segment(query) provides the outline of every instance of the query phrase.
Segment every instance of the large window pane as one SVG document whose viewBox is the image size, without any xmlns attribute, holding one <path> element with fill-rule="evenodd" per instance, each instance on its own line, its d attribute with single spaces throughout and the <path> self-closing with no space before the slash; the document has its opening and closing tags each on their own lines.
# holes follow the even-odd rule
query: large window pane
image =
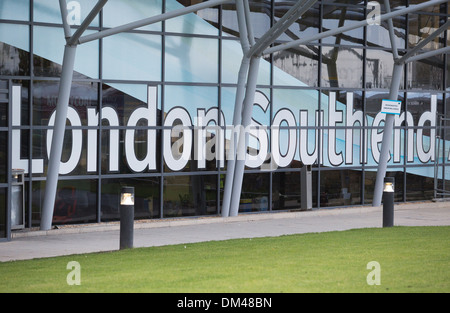
<svg viewBox="0 0 450 313">
<path fill-rule="evenodd" d="M 424 59 L 419 61 L 411 62 L 407 64 L 408 75 L 407 86 L 410 89 L 441 90 L 443 89 L 444 69 L 444 60 L 441 54 L 435 57 Z"/>
<path fill-rule="evenodd" d="M 30 15 L 29 4 L 30 0 L 18 0 L 10 1 L 4 0 L 0 2 L 0 19 L 15 20 L 21 20 L 28 21 Z"/>
<path fill-rule="evenodd" d="M 273 59 L 273 64 L 281 70 L 275 70 L 274 75 L 274 85 L 287 85 L 304 86 L 317 87 L 319 82 L 318 80 L 319 62 L 319 48 L 316 46 L 302 46 L 300 47 L 291 49 L 280 52 L 274 54 Z"/>
<path fill-rule="evenodd" d="M 45 27 L 35 26 L 33 35 L 34 63 L 34 71 L 36 76 L 43 76 L 60 77 L 61 73 L 64 53 L 65 41 L 63 28 Z M 77 48 L 74 69 L 74 78 L 87 78 L 85 77 L 95 78 L 99 78 L 99 41 L 94 41 L 81 45 Z M 89 30 L 84 34 L 90 34 L 93 32 Z"/>
<path fill-rule="evenodd" d="M 239 210 L 240 213 L 248 212 L 263 211 L 267 211 L 269 208 L 269 201 L 268 203 L 269 195 L 269 174 L 265 173 L 245 173 L 244 176 L 240 201 Z"/>
<path fill-rule="evenodd" d="M 189 82 L 197 82 L 214 83 L 218 81 L 218 41 L 213 39 L 175 36 L 166 36 L 165 74 L 168 81 Z"/>
<path fill-rule="evenodd" d="M 233 40 L 222 40 L 222 83 L 231 83 L 236 84 L 238 81 L 238 75 L 240 68 L 243 56 L 241 44 L 237 41 Z M 257 84 L 260 85 L 266 85 L 270 84 L 271 64 L 265 59 L 261 60 L 259 68 Z M 295 83 L 291 83 L 291 85 L 298 85 L 298 81 L 295 81 Z"/>
<path fill-rule="evenodd" d="M 0 80 L 0 89 L 4 90 L 0 93 L 0 99 L 2 102 L 0 105 L 0 127 L 8 127 L 9 115 L 8 96 L 9 86 L 8 81 L 4 80 Z"/>
<path fill-rule="evenodd" d="M 107 79 L 130 80 L 159 81 L 161 78 L 161 36 L 156 35 L 132 33 L 121 33 L 104 39 L 103 56 L 103 78 Z"/>
<path fill-rule="evenodd" d="M 307 37 L 318 33 L 320 25 L 320 5 L 317 3 L 306 12 L 294 23 L 290 26 L 288 30 L 277 39 L 279 41 L 289 41 Z M 274 15 L 275 23 L 286 14 L 289 9 L 297 2 L 294 1 L 275 0 L 274 5 Z"/>
<path fill-rule="evenodd" d="M 58 183 L 53 218 L 53 224 L 74 224 L 96 222 L 97 218 L 97 180 L 60 180 Z M 34 182 L 32 194 L 33 215 L 32 217 L 34 221 L 39 221 L 43 203 L 46 184 L 44 180 L 39 182 Z"/>
<path fill-rule="evenodd" d="M 198 11 L 197 12 L 170 19 L 166 21 L 166 31 L 171 32 L 176 32 L 193 34 L 212 35 L 218 35 L 219 30 L 218 23 L 218 7 L 214 8 L 209 8 Z M 166 1 L 166 12 L 169 12 L 206 1 L 180 0 L 176 1 L 172 0 L 173 1 Z"/>
<path fill-rule="evenodd" d="M 439 28 L 442 24 L 440 20 L 443 18 L 437 15 L 417 14 L 410 14 L 408 17 L 409 26 L 408 41 L 408 47 L 410 48 L 414 47 L 422 40 L 426 38 Z M 428 43 L 423 49 L 426 51 L 435 50 L 444 46 L 444 32 L 438 36 Z"/>
<path fill-rule="evenodd" d="M 29 75 L 30 61 L 28 52 L 5 43 L 0 42 L 0 75 L 7 75 L 22 76 Z"/>
<path fill-rule="evenodd" d="M 33 91 L 33 124 L 39 126 L 48 126 L 50 119 L 55 112 L 58 97 L 59 85 L 59 81 L 35 81 Z M 74 118 L 79 120 L 80 124 L 75 126 L 87 125 L 87 112 L 88 108 L 93 108 L 97 109 L 98 99 L 98 86 L 96 83 L 86 82 L 73 82 L 72 85 L 69 103 L 71 110 L 77 113 L 68 116 L 74 116 Z"/>
<path fill-rule="evenodd" d="M 418 89 L 443 89 L 444 59 L 442 55 L 437 56 L 410 63 L 407 64 L 408 76 L 407 88 Z M 420 42 L 425 39 L 438 29 L 443 23 L 440 16 L 436 15 L 419 14 L 410 14 L 408 19 L 409 23 L 408 43 L 408 47 L 413 48 Z M 432 40 L 423 48 L 422 47 L 423 52 L 431 51 L 443 48 L 445 44 L 444 39 L 445 32 L 442 32 L 441 34 Z M 428 8 L 433 10 L 433 7 Z"/>
<path fill-rule="evenodd" d="M 0 146 L 3 147 L 0 151 L 0 183 L 7 183 L 7 170 L 8 150 L 8 132 L 4 131 L 0 131 Z"/>
<path fill-rule="evenodd" d="M 7 188 L 0 188 L 0 238 L 6 238 L 7 234 L 6 233 L 6 194 Z"/>
<path fill-rule="evenodd" d="M 361 204 L 361 184 L 362 180 L 360 171 L 344 170 L 333 170 L 329 171 L 320 171 L 320 206 L 322 207 Z"/>
<path fill-rule="evenodd" d="M 60 175 L 82 175 L 91 174 L 94 172 L 87 170 L 87 157 L 96 151 L 97 147 L 93 145 L 89 146 L 87 139 L 87 130 L 76 128 L 68 127 L 65 132 L 64 141 L 62 151 L 60 170 Z M 36 130 L 33 130 L 32 135 L 33 167 L 32 171 L 34 176 L 41 176 L 46 175 L 48 167 L 48 157 L 50 153 L 51 142 L 53 133 L 53 129 L 40 129 Z M 28 146 L 25 146 L 27 138 L 28 131 L 21 131 L 22 151 L 22 160 L 28 156 Z"/>
<path fill-rule="evenodd" d="M 128 120 L 133 112 L 140 107 L 149 108 L 148 98 L 149 86 L 144 84 L 127 84 L 111 83 L 102 85 L 102 104 L 103 108 L 113 108 L 119 117 L 119 124 L 123 126 L 128 124 Z M 159 90 L 156 90 L 156 96 L 158 102 L 156 106 L 156 124 L 151 126 L 161 126 L 160 117 L 160 110 L 161 106 L 160 101 L 161 96 Z M 150 102 L 150 106 L 154 107 L 154 104 Z"/>
<path fill-rule="evenodd" d="M 260 38 L 266 32 L 270 29 L 271 25 L 271 8 L 270 1 L 258 0 L 249 0 L 250 8 L 250 18 L 255 37 Z M 235 4 L 228 4 L 223 6 L 222 17 L 222 23 L 223 27 L 224 35 L 230 35 L 234 36 L 239 37 L 239 32 L 237 20 L 236 9 Z"/>
<path fill-rule="evenodd" d="M 364 6 L 358 5 L 347 6 L 333 5 L 324 5 L 323 10 L 322 31 L 326 31 L 337 28 L 354 24 L 366 18 L 364 14 Z M 363 40 L 364 28 L 360 27 L 359 28 L 333 36 L 322 39 L 322 43 L 340 45 L 363 45 Z"/>
<path fill-rule="evenodd" d="M 365 64 L 366 70 L 366 78 L 365 87 L 369 89 L 374 88 L 379 88 L 390 89 L 392 81 L 392 77 L 394 65 L 394 62 L 392 52 L 383 50 L 378 50 L 366 49 L 366 60 Z M 402 77 L 400 81 L 400 89 L 404 89 L 404 70 L 402 73 Z"/>
<path fill-rule="evenodd" d="M 276 172 L 272 174 L 273 178 L 272 201 L 272 210 L 294 210 L 301 209 L 301 198 L 302 196 L 301 191 L 300 172 Z"/>
<path fill-rule="evenodd" d="M 162 1 L 160 0 L 149 1 L 145 0 L 133 0 L 132 3 L 128 0 L 109 0 L 103 9 L 103 26 L 110 28 L 119 26 L 161 14 L 162 10 Z M 161 31 L 161 23 L 155 23 L 138 29 L 140 30 Z"/>
<path fill-rule="evenodd" d="M 428 200 L 434 197 L 434 177 L 425 177 L 421 175 L 416 175 L 407 173 L 406 176 L 407 187 L 406 190 L 406 201 L 413 201 Z"/>
<path fill-rule="evenodd" d="M 164 192 L 163 217 L 197 216 L 202 215 L 212 215 L 217 214 L 217 175 L 197 175 L 193 176 L 169 176 L 164 178 Z"/>
<path fill-rule="evenodd" d="M 372 23 L 366 27 L 367 35 L 367 42 L 368 46 L 377 46 L 385 48 L 391 48 L 388 24 L 387 20 L 379 22 L 380 26 L 376 23 Z M 394 34 L 396 43 L 398 49 L 404 49 L 406 42 L 406 16 L 402 15 L 392 19 L 394 28 Z M 406 7 L 406 0 L 397 0 L 393 1 L 389 1 L 391 12 L 397 9 L 401 9 Z M 373 13 L 376 13 L 377 7 L 373 5 L 368 7 L 368 15 L 373 19 L 377 18 Z M 383 1 L 374 2 L 380 10 L 382 15 L 386 13 L 386 9 Z M 374 19 L 372 22 L 376 22 Z"/>
<path fill-rule="evenodd" d="M 119 202 L 121 187 L 126 186 L 131 186 L 135 188 L 135 200 L 134 211 L 135 219 L 139 219 L 160 218 L 160 177 L 147 177 L 143 178 L 131 178 L 109 179 L 103 179 L 101 186 L 101 222 L 115 220 L 120 219 Z"/>
<path fill-rule="evenodd" d="M 53 23 L 62 24 L 59 1 L 57 0 L 34 0 L 34 21 L 48 23 Z M 68 22 L 72 25 L 80 25 L 90 12 L 96 3 L 96 2 L 89 0 L 79 0 L 67 2 L 68 18 Z M 98 14 L 90 25 L 93 26 L 99 26 L 99 19 Z"/>
<path fill-rule="evenodd" d="M 361 88 L 363 79 L 363 50 L 359 49 L 339 47 L 322 47 L 322 87 L 329 87 L 354 88 Z"/>
<path fill-rule="evenodd" d="M 72 223 L 91 222 L 96 221 L 97 185 L 97 180 L 74 180 L 72 181 L 59 181 L 55 204 L 55 208 L 53 220 L 53 223 Z"/>
<path fill-rule="evenodd" d="M 26 25 L 21 25 L 0 23 L 0 75 L 18 75 L 22 76 L 29 75 L 30 71 L 29 50 L 29 27 Z"/>
</svg>

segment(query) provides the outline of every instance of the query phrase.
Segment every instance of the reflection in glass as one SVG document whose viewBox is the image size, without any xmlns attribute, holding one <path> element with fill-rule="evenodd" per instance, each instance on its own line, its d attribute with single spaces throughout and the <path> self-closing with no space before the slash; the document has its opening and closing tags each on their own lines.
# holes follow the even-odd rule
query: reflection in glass
<svg viewBox="0 0 450 313">
<path fill-rule="evenodd" d="M 32 132 L 32 151 L 33 159 L 38 160 L 47 160 L 47 153 L 46 142 L 47 130 L 43 129 L 33 129 Z M 44 173 L 39 173 L 38 169 L 34 168 L 33 169 L 33 176 L 40 176 L 37 174 L 42 174 Z M 42 165 L 41 161 L 36 161 L 34 162 L 38 162 Z M 21 140 L 24 141 L 23 137 Z"/>
<path fill-rule="evenodd" d="M 169 176 L 164 178 L 164 193 L 163 216 L 164 217 L 197 216 L 202 215 L 212 215 L 217 214 L 217 175 L 195 175 L 193 176 Z"/>
<path fill-rule="evenodd" d="M 438 29 L 442 25 L 440 22 L 441 17 L 436 15 L 429 15 L 423 14 L 419 15 L 415 14 L 409 14 L 408 17 L 409 26 L 408 39 L 408 47 L 410 48 L 414 47 L 422 40 L 426 38 Z M 422 49 L 426 51 L 435 50 L 444 47 L 444 39 L 445 31 L 438 36 L 429 42 L 429 43 Z"/>
<path fill-rule="evenodd" d="M 430 177 L 426 177 L 419 175 L 415 175 L 406 173 L 406 179 L 408 183 L 406 190 L 406 201 L 417 201 L 421 200 L 432 199 L 434 195 L 434 179 Z"/>
<path fill-rule="evenodd" d="M 53 223 L 56 224 L 77 223 L 86 222 L 92 222 L 96 220 L 97 186 L 97 180 L 75 180 L 73 181 L 59 181 L 55 204 L 55 208 L 53 218 Z"/>
<path fill-rule="evenodd" d="M 377 25 L 373 24 L 366 27 L 367 31 L 367 40 L 368 46 L 391 47 L 390 40 L 388 30 L 388 26 L 387 21 L 382 21 L 381 25 Z M 404 21 L 404 17 L 394 19 L 394 33 L 396 36 L 395 38 L 398 49 L 404 49 L 405 47 L 406 38 Z"/>
<path fill-rule="evenodd" d="M 361 171 L 343 170 L 333 170 L 329 171 L 321 171 L 320 188 L 321 192 L 320 197 L 320 206 L 322 207 L 361 204 Z"/>
<path fill-rule="evenodd" d="M 89 179 L 91 180 L 61 180 L 58 182 L 53 219 L 53 224 L 57 225 L 66 224 L 92 223 L 97 221 L 97 187 L 98 183 L 97 180 Z M 33 225 L 39 224 L 40 214 L 44 197 L 45 187 L 45 181 L 33 182 L 32 201 L 33 212 L 32 213 Z"/>
<path fill-rule="evenodd" d="M 366 18 L 364 12 L 364 7 L 356 5 L 348 6 L 340 6 L 324 5 L 323 9 L 322 32 L 337 28 L 354 24 Z M 362 45 L 364 41 L 363 38 L 364 28 L 360 27 L 359 28 L 333 36 L 322 39 L 322 43 L 340 45 Z"/>
<path fill-rule="evenodd" d="M 131 80 L 158 81 L 161 79 L 161 36 L 157 35 L 130 33 L 122 33 L 103 39 L 103 78 L 108 79 Z"/>
<path fill-rule="evenodd" d="M 28 21 L 30 16 L 29 11 L 30 13 L 29 6 L 29 0 L 16 0 L 12 1 L 0 1 L 0 19 L 13 20 L 19 20 Z"/>
<path fill-rule="evenodd" d="M 437 56 L 415 62 L 408 63 L 407 68 L 408 75 L 407 88 L 414 89 L 433 89 L 442 90 L 443 88 L 444 60 L 441 54 Z M 419 15 L 415 14 L 410 14 L 408 18 L 409 23 L 408 44 L 409 48 L 415 47 L 417 44 L 437 30 L 442 24 L 440 21 L 441 17 L 436 15 L 431 15 L 423 14 Z M 445 43 L 444 40 L 445 31 L 432 40 L 423 48 L 423 52 L 436 50 L 443 47 Z"/>
<path fill-rule="evenodd" d="M 250 10 L 250 18 L 255 38 L 260 38 L 266 32 L 270 29 L 271 25 L 271 6 L 270 1 L 260 0 L 249 0 Z M 239 33 L 237 20 L 236 9 L 235 4 L 231 3 L 232 4 L 223 5 L 222 18 L 222 26 L 224 35 L 229 35 L 239 37 Z"/>
<path fill-rule="evenodd" d="M 274 54 L 273 59 L 273 64 L 284 72 L 279 75 L 274 75 L 274 84 L 279 85 L 285 85 L 282 75 L 290 74 L 299 80 L 299 85 L 306 85 L 312 87 L 318 87 L 319 49 L 317 46 L 301 46 L 301 47 L 285 50 Z"/>
<path fill-rule="evenodd" d="M 268 211 L 269 209 L 269 201 L 268 203 L 269 195 L 268 193 L 269 189 L 269 174 L 265 173 L 245 173 L 244 176 L 241 195 L 239 208 L 239 212 Z"/>
<path fill-rule="evenodd" d="M 241 45 L 239 41 L 235 40 L 222 40 L 222 58 L 221 62 L 222 66 L 222 83 L 231 83 L 236 84 L 238 79 L 238 73 L 240 68 L 243 54 Z M 257 85 L 266 85 L 270 84 L 271 70 L 271 64 L 267 61 L 271 56 L 266 56 L 265 60 L 261 60 L 259 68 Z"/>
<path fill-rule="evenodd" d="M 134 208 L 135 212 L 135 219 L 139 219 L 160 218 L 160 177 L 148 177 L 144 178 L 132 178 L 110 179 L 102 179 L 101 188 L 101 221 L 119 220 L 119 201 L 121 189 L 122 186 L 133 186 L 135 190 L 134 198 L 135 202 Z"/>
<path fill-rule="evenodd" d="M 34 6 L 34 10 L 33 14 L 34 18 L 34 21 L 40 22 L 62 24 L 61 17 L 59 2 L 58 0 L 33 0 Z M 82 21 L 86 18 L 93 8 L 96 3 L 90 0 L 78 0 L 76 1 L 67 1 L 68 16 L 68 20 L 71 25 L 80 25 Z M 99 19 L 98 14 L 90 25 L 93 26 L 99 26 Z"/>
<path fill-rule="evenodd" d="M 301 209 L 301 195 L 300 176 L 300 172 L 275 172 L 272 177 L 273 181 L 272 198 L 272 210 L 294 210 Z"/>
<path fill-rule="evenodd" d="M 107 85 L 106 84 L 102 85 L 102 104 L 103 108 L 112 108 L 117 112 L 119 119 L 119 125 L 127 125 L 129 116 L 139 107 L 148 107 L 148 86 L 143 84 L 126 84 L 112 83 Z M 160 120 L 160 112 L 157 108 L 157 121 L 156 125 L 161 125 Z M 160 108 L 160 104 L 158 101 L 158 108 Z"/>
<path fill-rule="evenodd" d="M 165 57 L 166 77 L 167 81 L 192 82 L 201 82 L 214 83 L 218 81 L 218 39 L 201 38 L 174 36 L 166 36 L 165 45 L 166 53 Z"/>
<path fill-rule="evenodd" d="M 381 21 L 380 25 L 374 24 L 376 23 L 371 24 L 366 27 L 367 35 L 367 46 L 391 47 L 387 20 Z M 392 19 L 393 22 L 395 39 L 398 49 L 404 49 L 406 42 L 406 16 L 402 15 Z M 406 7 L 406 0 L 397 0 L 393 1 L 389 1 L 390 7 L 392 11 Z M 383 1 L 377 1 L 377 4 L 380 6 L 381 14 L 385 14 L 386 12 L 385 6 Z M 368 8 L 368 13 L 374 12 L 375 8 L 376 7 Z"/>
<path fill-rule="evenodd" d="M 8 132 L 4 131 L 0 131 L 0 146 L 3 147 L 0 151 L 0 183 L 7 183 L 7 167 L 8 151 L 7 146 L 8 148 Z M 1 204 L 0 202 L 0 206 L 1 208 Z"/>
<path fill-rule="evenodd" d="M 6 233 L 6 200 L 7 188 L 0 188 L 0 238 L 6 238 L 7 234 Z"/>
<path fill-rule="evenodd" d="M 320 25 L 320 4 L 316 4 L 306 12 L 294 23 L 290 26 L 288 30 L 283 33 L 276 41 L 291 41 L 296 40 L 301 38 L 305 38 L 318 33 Z M 275 0 L 274 7 L 274 13 L 275 23 L 292 7 L 295 1 L 285 1 Z"/>
<path fill-rule="evenodd" d="M 35 81 L 33 87 L 33 125 L 48 126 L 50 118 L 55 111 L 58 97 L 59 85 L 59 81 Z M 75 109 L 81 121 L 82 125 L 87 125 L 87 109 L 92 107 L 97 108 L 98 102 L 98 86 L 96 83 L 86 82 L 73 82 L 69 102 L 69 106 Z"/>
<path fill-rule="evenodd" d="M 322 86 L 325 87 L 358 88 L 362 88 L 363 68 L 363 50 L 359 49 L 342 47 L 322 47 Z"/>
<path fill-rule="evenodd" d="M 26 25 L 21 25 L 0 23 L 0 75 L 29 75 L 30 68 L 29 53 L 26 51 L 29 51 L 29 27 Z"/>
<path fill-rule="evenodd" d="M 9 45 L 5 43 L 0 42 L 0 75 L 4 75 L 21 76 L 29 75 L 30 61 L 29 57 L 29 53 L 25 51 L 15 47 Z"/>
<path fill-rule="evenodd" d="M 33 50 L 34 54 L 33 58 L 34 72 L 36 76 L 43 76 L 60 77 L 62 68 L 65 42 L 63 28 L 54 27 L 34 26 L 33 31 Z M 99 78 L 99 41 L 94 41 L 81 45 L 77 48 L 74 69 L 74 79 L 93 78 Z M 95 31 L 87 30 L 85 34 L 91 34 Z M 52 37 L 52 41 L 47 39 Z"/>
<path fill-rule="evenodd" d="M 417 61 L 411 62 L 407 64 L 407 72 L 408 76 L 407 83 L 407 89 L 443 90 L 444 62 L 442 55 L 439 55 L 434 57 Z"/>
<path fill-rule="evenodd" d="M 155 0 L 151 1 L 143 0 L 133 0 L 132 5 L 130 5 L 130 0 L 109 0 L 103 9 L 103 27 L 107 27 L 109 28 L 116 27 L 161 14 L 162 10 L 162 0 Z M 156 23 L 138 29 L 138 30 L 155 31 L 161 31 L 161 23 Z"/>
<path fill-rule="evenodd" d="M 218 21 L 219 19 L 219 11 L 217 7 L 213 8 L 209 8 L 198 11 L 194 14 L 190 14 L 180 17 L 173 18 L 166 21 L 166 32 L 175 32 L 192 34 L 213 35 L 218 35 L 219 29 Z M 175 1 L 166 1 L 166 12 L 168 12 L 193 5 L 201 2 L 205 2 L 205 0 L 179 0 Z"/>
<path fill-rule="evenodd" d="M 414 121 L 414 125 L 418 125 L 419 120 L 422 115 L 425 111 L 431 111 L 431 103 L 430 94 L 419 92 L 407 92 L 407 110 L 412 114 Z M 443 101 L 442 94 L 437 94 L 437 112 L 441 113 L 443 108 Z M 430 126 L 430 124 L 426 122 L 425 126 Z"/>
<path fill-rule="evenodd" d="M 29 95 L 30 87 L 30 82 L 26 80 L 13 80 L 12 83 L 14 85 L 20 85 L 21 87 L 21 97 L 20 118 L 20 124 L 21 126 L 25 126 L 30 125 L 30 121 L 29 117 L 30 107 Z M 15 125 L 13 126 L 17 126 L 19 125 Z M 0 124 L 1 126 L 1 121 Z"/>
<path fill-rule="evenodd" d="M 448 54 L 446 55 L 447 61 L 447 68 L 445 69 L 446 79 L 446 90 L 449 91 L 450 91 L 450 54 Z M 450 43 L 449 41 L 449 45 L 450 47 Z M 450 36 L 449 37 L 450 39 Z"/>
<path fill-rule="evenodd" d="M 286 73 L 291 75 L 300 81 L 299 85 L 306 85 L 312 87 L 318 86 L 318 78 L 319 46 L 308 45 L 293 48 L 279 52 L 274 54 L 273 59 L 273 64 L 283 71 L 277 71 L 274 75 L 274 84 L 280 85 L 284 85 L 288 84 L 283 77 Z M 317 4 L 311 8 L 299 19 L 294 23 L 277 39 L 277 43 L 289 42 L 310 36 L 318 33 L 320 25 L 320 12 L 319 5 Z M 275 1 L 274 6 L 274 10 L 275 23 L 293 6 L 295 2 Z"/>
<path fill-rule="evenodd" d="M 366 60 L 365 64 L 366 70 L 366 85 L 365 87 L 369 89 L 374 88 L 382 88 L 389 89 L 391 86 L 393 69 L 394 65 L 394 62 L 391 51 L 377 50 L 369 50 L 369 48 L 366 52 Z M 404 71 L 400 83 L 400 89 L 404 89 Z"/>
</svg>

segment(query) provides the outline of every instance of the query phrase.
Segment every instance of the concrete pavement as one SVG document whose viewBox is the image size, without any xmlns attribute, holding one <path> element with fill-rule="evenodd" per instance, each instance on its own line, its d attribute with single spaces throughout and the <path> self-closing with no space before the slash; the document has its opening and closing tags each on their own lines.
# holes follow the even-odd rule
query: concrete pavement
<svg viewBox="0 0 450 313">
<path fill-rule="evenodd" d="M 374 207 L 367 206 L 333 209 L 323 209 L 310 211 L 249 214 L 242 214 L 236 217 L 223 218 L 218 216 L 210 217 L 156 220 L 136 221 L 134 231 L 134 247 L 145 247 L 178 244 L 185 244 L 205 241 L 263 237 L 315 232 L 338 231 L 359 228 L 382 227 L 382 207 Z M 0 262 L 106 251 L 119 250 L 119 223 L 101 223 L 99 224 L 65 226 L 47 231 L 29 230 L 13 232 L 11 242 L 0 242 Z M 395 206 L 394 221 L 395 226 L 439 226 L 450 225 L 450 202 L 430 202 L 399 204 Z"/>
</svg>

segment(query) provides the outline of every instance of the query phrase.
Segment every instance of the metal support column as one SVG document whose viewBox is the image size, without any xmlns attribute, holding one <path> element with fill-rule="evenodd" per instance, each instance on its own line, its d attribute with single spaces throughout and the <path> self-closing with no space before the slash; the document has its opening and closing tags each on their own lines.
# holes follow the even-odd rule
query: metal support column
<svg viewBox="0 0 450 313">
<path fill-rule="evenodd" d="M 233 184 L 233 190 L 231 195 L 230 212 L 230 216 L 237 216 L 238 214 L 240 200 L 245 166 L 245 162 L 248 144 L 249 128 L 251 121 L 252 112 L 256 90 L 257 81 L 259 70 L 259 68 L 261 57 L 251 59 L 245 98 L 243 106 L 242 117 L 242 125 L 239 133 L 239 137 L 237 145 L 237 155 Z"/>
<path fill-rule="evenodd" d="M 40 230 L 48 230 L 51 228 L 58 181 L 59 175 L 60 163 L 62 152 L 66 121 L 71 88 L 76 54 L 77 46 L 72 46 L 66 45 L 64 55 L 63 64 L 56 110 L 55 122 L 53 130 L 52 142 L 48 164 L 48 169 L 44 199 L 41 216 Z"/>
<path fill-rule="evenodd" d="M 383 190 L 385 174 L 386 174 L 387 164 L 390 158 L 390 151 L 393 135 L 394 115 L 390 114 L 386 114 L 385 124 L 383 132 L 383 138 L 378 167 L 373 199 L 373 206 L 381 206 Z M 403 70 L 403 64 L 396 62 L 394 65 L 392 78 L 389 97 L 390 100 L 398 100 L 398 93 L 401 81 Z M 387 19 L 388 24 L 389 34 L 394 62 L 398 60 L 398 51 L 396 43 L 392 18 Z M 384 0 L 387 15 L 391 13 L 389 0 Z"/>
<path fill-rule="evenodd" d="M 226 177 L 223 197 L 222 212 L 222 217 L 228 217 L 230 210 L 231 196 L 233 189 L 234 174 L 235 170 L 237 149 L 237 140 L 235 130 L 235 126 L 231 130 L 231 135 L 232 137 L 230 141 L 231 145 L 230 147 L 231 151 L 228 152 L 227 171 Z M 239 73 L 238 84 L 235 103 L 234 116 L 233 121 L 233 125 L 240 125 L 241 123 L 242 105 L 244 100 L 245 94 L 245 84 L 250 64 L 250 60 L 244 56 Z"/>
<path fill-rule="evenodd" d="M 372 206 L 380 206 L 381 204 L 383 190 L 384 178 L 386 173 L 387 165 L 388 161 L 390 157 L 390 149 L 392 141 L 393 133 L 394 119 L 394 115 L 390 114 L 386 114 L 385 124 L 383 132 L 382 147 L 381 149 L 379 162 L 374 192 L 373 202 Z M 404 65 L 402 64 L 395 64 L 394 66 L 389 99 L 393 100 L 397 100 L 399 88 L 402 76 Z"/>
<path fill-rule="evenodd" d="M 103 7 L 109 0 L 99 0 L 73 36 L 70 36 L 71 31 L 66 19 L 67 15 L 66 1 L 60 0 L 59 3 L 62 16 L 62 20 L 64 27 L 64 31 L 67 42 L 65 48 L 58 97 L 52 141 L 49 158 L 45 192 L 41 215 L 40 230 L 47 230 L 51 229 L 55 201 L 56 197 L 57 187 L 65 130 L 70 94 L 72 83 L 77 47 L 76 43 L 80 37 Z"/>
<path fill-rule="evenodd" d="M 222 209 L 222 217 L 229 217 L 231 198 L 234 186 L 234 175 L 236 162 L 237 146 L 237 140 L 235 130 L 235 126 L 241 125 L 242 115 L 242 108 L 245 95 L 245 89 L 250 63 L 250 59 L 246 55 L 246 54 L 250 48 L 249 36 L 247 26 L 247 22 L 244 4 L 242 1 L 236 1 L 236 11 L 238 20 L 238 24 L 240 36 L 240 40 L 243 52 L 243 57 L 238 76 L 238 82 L 236 94 L 233 121 L 233 127 L 231 130 L 231 135 L 232 137 L 230 141 L 231 145 L 228 153 L 227 170 L 224 191 Z"/>
</svg>

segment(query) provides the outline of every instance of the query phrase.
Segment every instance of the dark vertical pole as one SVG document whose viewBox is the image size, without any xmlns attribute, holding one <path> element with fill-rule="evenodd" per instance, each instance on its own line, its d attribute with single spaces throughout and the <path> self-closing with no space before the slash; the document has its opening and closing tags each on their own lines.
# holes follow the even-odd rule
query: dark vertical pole
<svg viewBox="0 0 450 313">
<path fill-rule="evenodd" d="M 394 183 L 395 181 L 393 177 L 385 177 L 384 181 L 383 200 L 383 227 L 392 227 L 394 224 Z"/>
<path fill-rule="evenodd" d="M 122 187 L 120 202 L 120 249 L 133 248 L 134 226 L 134 187 Z"/>
</svg>

